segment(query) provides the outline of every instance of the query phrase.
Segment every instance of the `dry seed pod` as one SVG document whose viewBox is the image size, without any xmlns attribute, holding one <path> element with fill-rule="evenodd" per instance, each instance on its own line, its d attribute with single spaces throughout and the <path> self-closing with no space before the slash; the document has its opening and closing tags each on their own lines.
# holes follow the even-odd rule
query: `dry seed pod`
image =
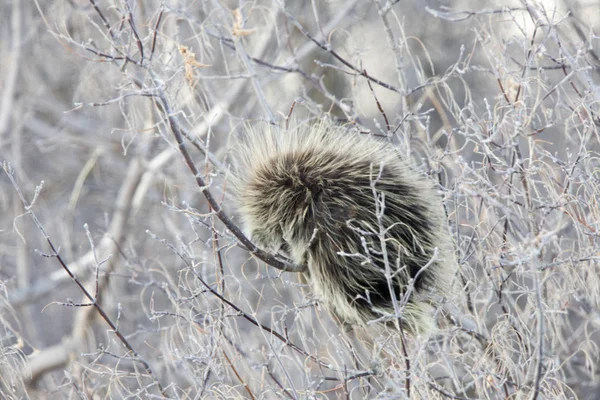
<svg viewBox="0 0 600 400">
<path fill-rule="evenodd" d="M 253 241 L 264 250 L 283 253 L 297 263 L 308 265 L 308 271 L 304 277 L 318 298 L 342 321 L 349 324 L 364 324 L 370 321 L 392 322 L 399 315 L 403 327 L 413 333 L 427 332 L 434 328 L 434 310 L 450 292 L 456 264 L 453 259 L 440 198 L 428 178 L 412 170 L 388 141 L 352 132 L 322 120 L 314 125 L 292 123 L 288 130 L 270 126 L 260 130 L 249 129 L 236 148 L 234 182 L 239 211 L 245 228 Z"/>
</svg>

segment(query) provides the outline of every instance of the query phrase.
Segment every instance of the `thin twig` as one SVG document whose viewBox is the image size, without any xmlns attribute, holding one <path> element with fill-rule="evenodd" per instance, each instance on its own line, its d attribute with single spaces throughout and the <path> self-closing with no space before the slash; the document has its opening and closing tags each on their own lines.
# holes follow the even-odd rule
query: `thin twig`
<svg viewBox="0 0 600 400">
<path fill-rule="evenodd" d="M 281 256 L 270 254 L 260 249 L 251 241 L 247 238 L 235 223 L 226 215 L 221 206 L 215 199 L 209 190 L 209 187 L 200 173 L 186 148 L 180 126 L 175 116 L 172 111 L 169 103 L 163 90 L 159 88 L 157 91 L 157 96 L 169 122 L 169 126 L 176 140 L 179 150 L 196 181 L 198 186 L 216 215 L 250 253 L 272 266 L 281 270 L 291 272 L 304 272 L 308 268 L 304 265 L 299 265 L 283 260 Z M 160 86 L 155 76 L 154 78 L 156 83 Z"/>
<path fill-rule="evenodd" d="M 155 50 L 158 32 L 162 18 L 164 11 L 164 0 L 161 3 L 161 5 L 158 18 L 153 30 L 153 36 L 152 40 L 151 53 L 149 59 L 151 63 Z"/>
<path fill-rule="evenodd" d="M 310 40 L 323 50 L 329 53 L 333 56 L 344 65 L 349 68 L 353 71 L 371 81 L 389 90 L 397 93 L 402 94 L 401 90 L 383 81 L 373 77 L 369 76 L 362 70 L 356 67 L 351 63 L 346 60 L 333 50 L 331 48 L 329 44 L 324 44 L 320 42 L 316 39 L 296 20 L 292 14 L 285 10 L 285 14 L 300 31 L 304 35 Z"/>
<path fill-rule="evenodd" d="M 4 161 L 3 169 L 11 182 L 24 206 L 26 213 L 31 217 L 35 224 L 42 233 L 52 252 L 52 256 L 56 258 L 64 270 L 78 287 L 83 294 L 113 331 L 124 346 L 135 356 L 135 360 L 143 366 L 149 376 L 153 379 L 155 384 L 163 396 L 167 396 L 163 387 L 150 366 L 132 346 L 129 342 L 123 335 L 94 297 L 71 271 L 53 243 L 46 231 L 34 212 L 31 206 L 25 198 L 14 177 L 14 172 L 9 164 Z"/>
</svg>

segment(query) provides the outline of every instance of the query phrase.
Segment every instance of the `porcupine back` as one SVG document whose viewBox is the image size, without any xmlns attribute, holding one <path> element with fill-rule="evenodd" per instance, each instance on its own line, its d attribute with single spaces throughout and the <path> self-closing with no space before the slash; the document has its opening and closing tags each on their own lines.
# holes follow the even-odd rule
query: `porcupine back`
<svg viewBox="0 0 600 400">
<path fill-rule="evenodd" d="M 389 322 L 395 311 L 391 293 L 395 293 L 403 326 L 415 334 L 433 329 L 433 309 L 447 293 L 454 272 L 440 198 L 427 178 L 413 171 L 388 141 L 352 132 L 322 120 L 314 125 L 291 124 L 289 129 L 267 128 L 263 130 L 249 130 L 237 148 L 234 184 L 241 217 L 246 231 L 258 246 L 270 252 L 281 252 L 297 263 L 308 264 L 308 272 L 304 275 L 317 297 L 344 323 L 361 324 L 380 319 Z M 393 278 L 386 278 L 386 264 Z M 431 262 L 436 246 L 439 255 Z"/>
</svg>

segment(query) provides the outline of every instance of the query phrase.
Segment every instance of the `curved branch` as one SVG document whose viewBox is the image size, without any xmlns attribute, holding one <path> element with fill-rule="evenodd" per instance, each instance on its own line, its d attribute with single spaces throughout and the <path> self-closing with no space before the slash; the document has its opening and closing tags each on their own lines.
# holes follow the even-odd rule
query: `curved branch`
<svg viewBox="0 0 600 400">
<path fill-rule="evenodd" d="M 156 84 L 156 96 L 160 101 L 160 106 L 165 114 L 170 128 L 176 140 L 180 152 L 193 175 L 200 190 L 208 202 L 213 211 L 246 250 L 261 260 L 274 267 L 283 271 L 292 272 L 307 272 L 307 266 L 296 264 L 281 256 L 271 254 L 260 249 L 249 239 L 245 236 L 241 230 L 227 215 L 223 210 L 220 204 L 212 195 L 207 184 L 202 175 L 195 165 L 184 143 L 184 135 L 178 121 L 173 113 L 165 92 L 161 87 L 160 82 L 150 70 L 155 86 Z"/>
</svg>

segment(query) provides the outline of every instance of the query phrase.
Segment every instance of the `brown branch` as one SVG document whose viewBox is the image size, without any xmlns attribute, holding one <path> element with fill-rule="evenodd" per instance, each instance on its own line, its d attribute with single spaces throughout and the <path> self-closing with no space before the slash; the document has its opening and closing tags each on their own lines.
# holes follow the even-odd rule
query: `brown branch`
<svg viewBox="0 0 600 400">
<path fill-rule="evenodd" d="M 323 50 L 329 53 L 344 65 L 359 75 L 364 77 L 374 83 L 396 93 L 403 94 L 401 90 L 391 85 L 376 78 L 370 76 L 366 74 L 366 72 L 356 67 L 351 63 L 346 60 L 331 48 L 329 44 L 324 44 L 320 42 L 309 33 L 289 12 L 285 10 L 285 14 L 292 22 L 301 32 L 305 36 Z"/>
<path fill-rule="evenodd" d="M 134 36 L 138 50 L 140 53 L 140 64 L 144 64 L 144 51 L 142 42 L 136 28 L 131 8 L 128 0 L 123 0 L 126 6 L 127 10 L 127 14 L 126 18 L 129 25 L 130 26 Z"/>
<path fill-rule="evenodd" d="M 161 6 L 159 14 L 157 21 L 153 30 L 153 36 L 151 49 L 151 53 L 149 59 L 151 62 L 155 51 L 156 42 L 158 30 L 161 22 L 164 11 L 164 2 L 165 1 L 161 2 Z"/>
<path fill-rule="evenodd" d="M 166 115 L 171 130 L 176 140 L 180 152 L 184 159 L 186 164 L 192 173 L 200 190 L 208 202 L 213 211 L 222 222 L 239 241 L 246 250 L 268 264 L 278 269 L 289 272 L 305 272 L 308 268 L 304 265 L 300 265 L 294 264 L 288 260 L 284 260 L 281 256 L 270 254 L 260 249 L 244 235 L 240 228 L 231 220 L 223 210 L 219 202 L 217 202 L 211 193 L 207 184 L 202 175 L 196 166 L 185 146 L 183 133 L 166 97 L 166 93 L 160 87 L 158 80 L 154 77 L 155 84 L 157 85 L 157 96 L 160 101 L 160 106 Z"/>
</svg>

